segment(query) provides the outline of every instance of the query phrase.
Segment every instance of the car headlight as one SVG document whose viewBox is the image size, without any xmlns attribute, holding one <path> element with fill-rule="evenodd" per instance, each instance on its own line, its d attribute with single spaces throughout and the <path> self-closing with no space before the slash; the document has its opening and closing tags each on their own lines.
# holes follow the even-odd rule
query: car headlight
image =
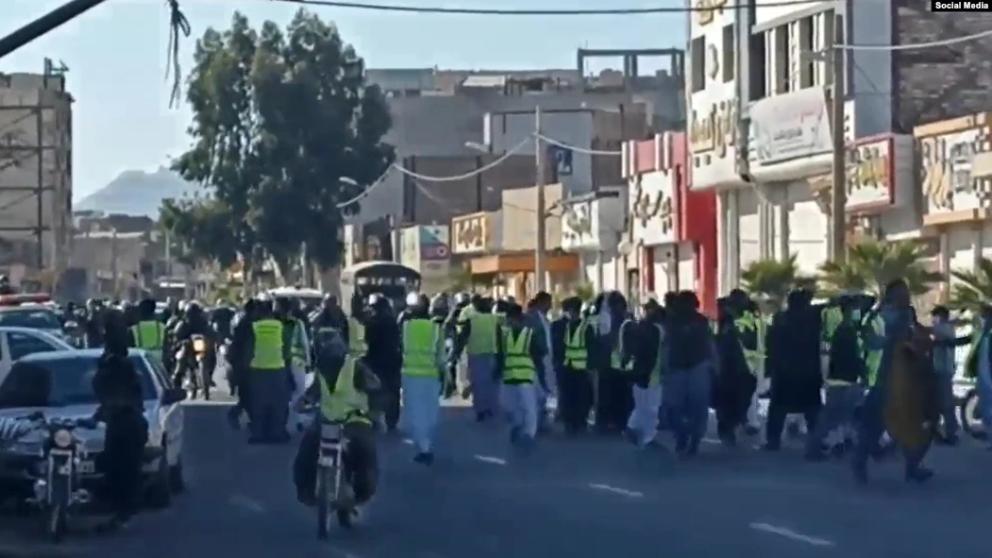
<svg viewBox="0 0 992 558">
<path fill-rule="evenodd" d="M 71 432 L 64 430 L 57 430 L 54 434 L 52 439 L 55 445 L 60 448 L 67 448 L 71 446 L 73 442 L 73 438 Z"/>
</svg>

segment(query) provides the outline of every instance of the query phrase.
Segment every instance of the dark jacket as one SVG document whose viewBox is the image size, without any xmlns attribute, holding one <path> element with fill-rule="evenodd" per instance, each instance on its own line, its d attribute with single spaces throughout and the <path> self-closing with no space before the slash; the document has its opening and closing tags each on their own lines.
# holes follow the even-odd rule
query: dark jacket
<svg viewBox="0 0 992 558">
<path fill-rule="evenodd" d="M 658 363 L 659 353 L 662 349 L 663 326 L 659 321 L 648 319 L 643 319 L 636 324 L 635 337 L 629 342 L 625 340 L 625 347 L 632 347 L 630 352 L 633 358 L 634 370 L 634 381 L 640 387 L 647 387 L 650 381 L 650 376 Z"/>
<path fill-rule="evenodd" d="M 388 313 L 376 312 L 366 324 L 367 362 L 378 374 L 391 373 L 398 373 L 402 364 L 401 339 L 401 325 Z"/>
<path fill-rule="evenodd" d="M 696 311 L 688 314 L 674 316 L 666 322 L 666 330 L 670 348 L 669 357 L 670 367 L 674 370 L 684 370 L 693 368 L 713 357 L 714 340 L 707 319 Z"/>
<path fill-rule="evenodd" d="M 861 356 L 858 340 L 858 332 L 854 324 L 849 321 L 844 321 L 836 328 L 830 347 L 828 378 L 834 380 L 838 380 L 855 383 L 866 376 L 866 366 Z"/>
<path fill-rule="evenodd" d="M 111 353 L 105 353 L 99 358 L 97 370 L 92 381 L 93 390 L 99 405 L 97 416 L 104 419 L 109 415 L 121 410 L 139 411 L 143 410 L 143 392 L 140 379 L 131 361 L 127 356 Z"/>
</svg>

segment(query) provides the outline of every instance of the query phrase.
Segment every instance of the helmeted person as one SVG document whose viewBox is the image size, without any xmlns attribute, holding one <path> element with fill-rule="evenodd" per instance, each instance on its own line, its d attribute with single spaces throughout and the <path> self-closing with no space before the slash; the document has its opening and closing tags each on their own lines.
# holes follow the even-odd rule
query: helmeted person
<svg viewBox="0 0 992 558">
<path fill-rule="evenodd" d="M 155 317 L 156 305 L 154 299 L 145 299 L 138 305 L 139 321 L 129 329 L 129 346 L 147 351 L 160 357 L 164 357 L 165 343 L 165 326 Z"/>
<path fill-rule="evenodd" d="M 632 395 L 634 406 L 627 423 L 628 436 L 639 447 L 645 447 L 655 442 L 658 430 L 659 414 L 662 398 L 662 382 L 668 368 L 668 344 L 665 326 L 665 310 L 653 299 L 649 299 L 644 305 L 644 317 L 632 328 L 623 331 L 624 339 L 623 346 L 627 348 L 633 360 Z"/>
<path fill-rule="evenodd" d="M 502 380 L 501 397 L 504 408 L 509 418 L 511 427 L 510 438 L 511 443 L 523 448 L 529 448 L 533 446 L 537 434 L 539 417 L 539 390 L 547 390 L 545 375 L 551 372 L 544 369 L 545 357 L 547 353 L 547 344 L 536 335 L 533 327 L 518 304 L 508 303 L 505 322 L 500 328 L 498 370 Z"/>
<path fill-rule="evenodd" d="M 417 453 L 413 461 L 427 465 L 434 462 L 434 444 L 439 420 L 441 391 L 444 378 L 444 350 L 441 326 L 429 316 L 429 301 L 426 295 L 411 295 L 408 316 L 401 326 L 402 352 L 403 420 L 404 428 L 410 436 Z"/>
<path fill-rule="evenodd" d="M 176 325 L 173 338 L 176 348 L 185 351 L 193 351 L 189 343 L 195 335 L 202 336 L 206 342 L 206 353 L 204 363 L 204 381 L 209 381 L 213 385 L 212 375 L 216 365 L 216 343 L 214 331 L 210 324 L 206 314 L 199 302 L 190 300 L 185 306 L 182 320 Z M 176 368 L 177 386 L 184 374 L 195 374 L 199 371 L 193 370 L 190 366 L 180 367 Z"/>
<path fill-rule="evenodd" d="M 353 355 L 348 349 L 339 329 L 325 326 L 314 330 L 314 358 L 316 377 L 307 392 L 307 399 L 319 400 L 319 418 L 304 432 L 294 464 L 294 480 L 299 501 L 307 505 L 316 504 L 316 469 L 320 438 L 320 426 L 322 422 L 342 425 L 342 432 L 348 443 L 344 459 L 346 470 L 353 475 L 354 501 L 356 505 L 366 504 L 374 495 L 377 487 L 379 470 L 373 423 L 373 395 L 380 386 L 379 378 L 365 363 L 364 357 Z"/>
<path fill-rule="evenodd" d="M 224 343 L 230 340 L 233 334 L 232 330 L 233 322 L 235 315 L 235 310 L 222 299 L 218 299 L 210 313 L 210 323 L 214 331 L 215 338 L 218 344 Z"/>
<path fill-rule="evenodd" d="M 342 339 L 347 340 L 349 332 L 349 320 L 339 305 L 337 297 L 329 294 L 324 297 L 320 309 L 310 316 L 311 334 L 315 337 L 320 329 L 334 329 L 340 332 Z"/>
<path fill-rule="evenodd" d="M 235 429 L 240 428 L 240 418 L 242 413 L 247 414 L 250 421 L 252 408 L 250 401 L 250 364 L 253 357 L 252 339 L 253 325 L 257 312 L 257 301 L 251 297 L 244 304 L 233 325 L 233 335 L 228 357 L 230 374 L 228 380 L 238 398 L 237 404 L 228 411 L 228 423 Z"/>
<path fill-rule="evenodd" d="M 287 362 L 291 380 L 291 395 L 290 395 L 287 427 L 303 431 L 303 418 L 296 412 L 297 404 L 302 397 L 306 388 L 306 374 L 310 367 L 310 345 L 306 326 L 295 314 L 292 302 L 287 298 L 277 298 L 275 312 L 278 319 L 282 320 L 284 342 L 289 348 L 290 360 Z"/>
<path fill-rule="evenodd" d="M 588 358 L 589 347 L 595 342 L 595 333 L 588 320 L 582 314 L 582 300 L 574 295 L 561 302 L 562 316 L 552 323 L 552 359 L 558 379 L 559 393 L 559 414 L 566 431 L 572 435 L 587 431 L 589 415 L 594 401 L 593 381 Z"/>
<path fill-rule="evenodd" d="M 905 459 L 905 477 L 907 481 L 921 483 L 931 479 L 933 471 L 921 465 L 929 447 L 929 436 L 933 431 L 924 429 L 926 419 L 924 395 L 937 395 L 920 393 L 911 400 L 905 397 L 913 391 L 910 384 L 921 384 L 916 386 L 918 392 L 926 392 L 916 372 L 932 362 L 920 362 L 921 358 L 932 359 L 932 355 L 922 355 L 918 350 L 918 339 L 923 332 L 929 338 L 927 331 L 917 324 L 908 285 L 903 279 L 893 281 L 886 286 L 881 305 L 870 313 L 862 329 L 862 338 L 869 355 L 866 359 L 869 389 L 861 408 L 860 425 L 853 463 L 855 479 L 864 484 L 868 479 L 867 460 L 876 452 L 881 435 L 888 430 L 894 440 L 902 446 Z"/>
<path fill-rule="evenodd" d="M 488 300 L 480 296 L 473 296 L 471 305 L 472 311 L 461 324 L 448 368 L 456 365 L 462 353 L 466 353 L 469 375 L 469 381 L 472 388 L 472 404 L 477 422 L 481 422 L 495 418 L 499 409 L 499 382 L 496 374 L 497 358 L 497 340 L 499 329 L 499 317 L 493 314 L 491 304 Z"/>
<path fill-rule="evenodd" d="M 367 346 L 366 364 L 373 370 L 383 384 L 378 393 L 380 400 L 375 407 L 382 409 L 386 429 L 391 432 L 396 430 L 399 423 L 401 408 L 401 374 L 402 360 L 400 328 L 389 301 L 385 296 L 373 295 L 370 299 L 370 311 L 366 320 L 365 335 Z"/>
<path fill-rule="evenodd" d="M 251 358 L 249 366 L 250 400 L 251 408 L 250 443 L 283 443 L 289 440 L 289 435 L 286 429 L 291 380 L 289 375 L 288 364 L 291 358 L 290 349 L 285 340 L 283 323 L 275 317 L 271 299 L 263 298 L 256 302 L 256 318 L 251 327 Z"/>
</svg>

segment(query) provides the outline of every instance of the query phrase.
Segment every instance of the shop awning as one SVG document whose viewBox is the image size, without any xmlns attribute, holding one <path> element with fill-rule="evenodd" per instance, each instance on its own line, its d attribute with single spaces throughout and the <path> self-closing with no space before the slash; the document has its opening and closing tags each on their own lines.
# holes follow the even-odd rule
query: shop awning
<svg viewBox="0 0 992 558">
<path fill-rule="evenodd" d="M 504 273 L 512 273 L 533 272 L 535 263 L 533 252 L 513 254 L 502 254 L 473 258 L 470 262 L 471 275 L 480 275 Z M 551 273 L 572 272 L 578 270 L 580 260 L 577 254 L 548 254 L 546 261 L 546 270 Z"/>
</svg>

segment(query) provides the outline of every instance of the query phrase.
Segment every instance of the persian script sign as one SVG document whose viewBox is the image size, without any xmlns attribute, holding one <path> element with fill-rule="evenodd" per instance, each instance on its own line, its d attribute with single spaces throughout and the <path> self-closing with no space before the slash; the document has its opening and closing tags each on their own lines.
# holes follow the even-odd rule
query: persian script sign
<svg viewBox="0 0 992 558">
<path fill-rule="evenodd" d="M 453 236 L 454 240 L 453 245 L 453 249 L 454 253 L 475 253 L 485 251 L 488 225 L 486 214 L 475 214 L 466 216 L 458 217 L 452 220 Z"/>
<path fill-rule="evenodd" d="M 846 176 L 847 198 L 846 210 L 862 207 L 883 204 L 891 204 L 893 200 L 893 188 L 892 163 L 893 151 L 891 138 L 884 138 L 849 147 L 846 154 Z"/>
<path fill-rule="evenodd" d="M 700 26 L 704 26 L 714 21 L 715 17 L 717 13 L 722 13 L 724 8 L 728 0 L 696 0 L 695 6 L 698 10 L 697 21 Z"/>
<path fill-rule="evenodd" d="M 718 157 L 726 157 L 727 147 L 735 145 L 736 125 L 736 107 L 733 101 L 722 101 L 713 105 L 705 116 L 699 119 L 697 111 L 693 111 L 693 119 L 690 125 L 689 134 L 690 148 L 694 154 L 715 150 Z"/>
<path fill-rule="evenodd" d="M 961 131 L 920 138 L 919 142 L 922 171 L 922 190 L 931 210 L 963 210 L 989 206 L 989 178 L 977 177 L 972 175 L 972 167 L 976 154 L 991 152 L 990 139 L 992 132 L 986 125 Z"/>
</svg>

